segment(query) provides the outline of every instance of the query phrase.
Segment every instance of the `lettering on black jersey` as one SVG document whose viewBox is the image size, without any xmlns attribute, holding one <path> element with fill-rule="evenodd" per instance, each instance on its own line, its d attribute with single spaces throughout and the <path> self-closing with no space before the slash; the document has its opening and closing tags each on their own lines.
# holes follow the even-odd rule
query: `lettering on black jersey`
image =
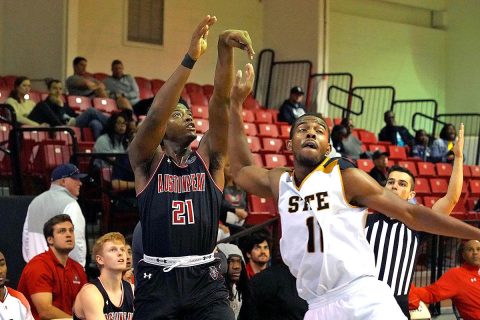
<svg viewBox="0 0 480 320">
<path fill-rule="evenodd" d="M 158 183 L 157 192 L 160 193 L 166 192 L 167 193 L 177 193 L 200 192 L 205 192 L 205 173 L 197 173 L 195 174 L 183 175 L 179 176 L 167 174 L 158 174 Z"/>
<path fill-rule="evenodd" d="M 105 314 L 105 318 L 108 320 L 132 320 L 133 318 L 133 312 L 120 312 L 116 311 L 118 312 L 111 312 L 107 314 Z"/>
<path fill-rule="evenodd" d="M 294 213 L 299 211 L 301 206 L 301 202 L 303 201 L 302 211 L 308 211 L 311 207 L 316 201 L 316 210 L 318 211 L 330 208 L 329 207 L 328 198 L 328 192 L 320 192 L 310 195 L 308 195 L 303 199 L 298 196 L 291 196 L 288 201 L 289 205 L 288 210 L 289 213 Z"/>
</svg>

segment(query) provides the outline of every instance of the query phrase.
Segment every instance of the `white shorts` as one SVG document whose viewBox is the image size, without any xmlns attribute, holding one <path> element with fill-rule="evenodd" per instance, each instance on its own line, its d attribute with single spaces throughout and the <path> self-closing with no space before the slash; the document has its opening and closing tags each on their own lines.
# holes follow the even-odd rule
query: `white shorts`
<svg viewBox="0 0 480 320">
<path fill-rule="evenodd" d="M 304 320 L 322 320 L 326 319 L 345 320 L 358 320 L 362 319 L 369 320 L 403 320 L 407 319 L 396 302 L 388 285 L 373 277 L 363 277 L 356 280 L 344 287 L 321 296 L 313 301 L 309 301 L 309 310 L 305 315 Z"/>
</svg>

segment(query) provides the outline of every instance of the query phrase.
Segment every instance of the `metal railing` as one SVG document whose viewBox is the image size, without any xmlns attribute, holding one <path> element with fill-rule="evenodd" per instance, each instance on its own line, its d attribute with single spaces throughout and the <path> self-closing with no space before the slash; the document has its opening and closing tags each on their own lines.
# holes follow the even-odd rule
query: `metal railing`
<svg viewBox="0 0 480 320">
<path fill-rule="evenodd" d="M 353 84 L 353 76 L 349 73 L 318 73 L 310 75 L 310 87 L 311 91 L 307 100 L 310 106 L 310 109 L 319 112 L 331 118 L 343 118 L 347 116 L 348 112 L 346 112 L 354 103 L 353 99 L 359 95 L 352 95 L 351 91 Z"/>
</svg>

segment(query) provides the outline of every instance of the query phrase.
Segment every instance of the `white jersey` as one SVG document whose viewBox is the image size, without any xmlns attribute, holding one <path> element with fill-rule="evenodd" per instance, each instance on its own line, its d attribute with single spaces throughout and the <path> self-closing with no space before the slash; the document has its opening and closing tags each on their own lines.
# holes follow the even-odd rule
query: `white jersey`
<svg viewBox="0 0 480 320">
<path fill-rule="evenodd" d="M 0 320 L 32 320 L 34 319 L 31 313 L 30 305 L 24 295 L 18 291 L 11 288 L 5 286 L 6 291 L 4 297 L 0 297 Z"/>
<path fill-rule="evenodd" d="M 364 230 L 366 217 L 366 209 L 350 205 L 345 199 L 340 165 L 348 167 L 354 167 L 347 160 L 327 158 L 313 171 L 309 174 L 297 189 L 292 174 L 287 172 L 281 175 L 279 185 L 279 198 L 278 203 L 282 229 L 282 237 L 280 241 L 280 247 L 283 260 L 297 279 L 296 285 L 299 295 L 309 303 L 324 294 L 340 288 L 359 278 L 366 276 L 375 277 L 375 269 L 373 253 L 366 239 Z"/>
</svg>

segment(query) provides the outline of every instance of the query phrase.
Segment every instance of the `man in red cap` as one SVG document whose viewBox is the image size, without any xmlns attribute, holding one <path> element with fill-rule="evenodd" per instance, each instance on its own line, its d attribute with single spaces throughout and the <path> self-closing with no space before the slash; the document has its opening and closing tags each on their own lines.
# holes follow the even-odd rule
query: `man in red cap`
<svg viewBox="0 0 480 320">
<path fill-rule="evenodd" d="M 70 257 L 85 267 L 87 252 L 85 234 L 85 220 L 80 207 L 76 200 L 80 192 L 80 188 L 82 184 L 81 179 L 87 176 L 82 174 L 75 165 L 69 163 L 57 166 L 52 172 L 50 189 L 44 192 L 33 199 L 28 208 L 23 230 L 22 241 L 22 251 L 25 262 L 29 262 L 35 256 L 48 250 L 48 246 L 42 230 L 44 223 L 51 218 L 59 214 L 66 214 L 70 216 L 74 225 L 76 242 L 75 247 L 70 253 Z"/>
</svg>

